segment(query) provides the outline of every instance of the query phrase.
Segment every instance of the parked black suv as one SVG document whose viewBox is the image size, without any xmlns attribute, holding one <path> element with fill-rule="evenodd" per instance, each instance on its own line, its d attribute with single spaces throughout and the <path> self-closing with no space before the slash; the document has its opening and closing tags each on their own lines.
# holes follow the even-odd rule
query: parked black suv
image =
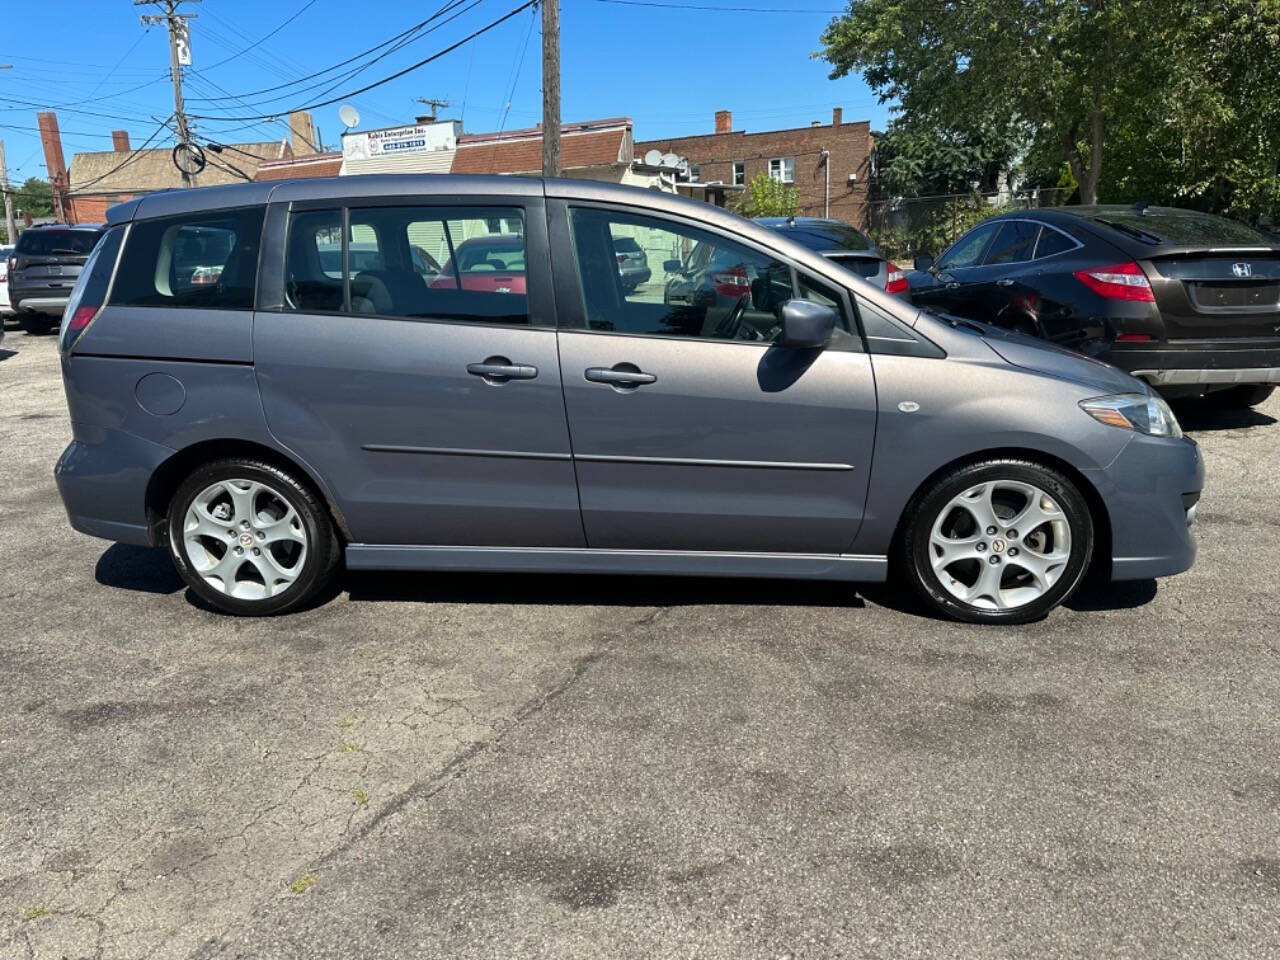
<svg viewBox="0 0 1280 960">
<path fill-rule="evenodd" d="M 104 231 L 103 226 L 97 224 L 59 225 L 30 228 L 20 234 L 8 264 L 8 280 L 11 305 L 21 323 L 33 332 L 45 332 L 59 322 L 83 265 Z"/>
<path fill-rule="evenodd" d="M 974 227 L 935 260 L 919 257 L 909 279 L 912 302 L 933 310 L 984 321 L 1039 336 L 1109 362 L 1145 380 L 1170 397 L 1213 394 L 1215 400 L 1232 405 L 1253 405 L 1267 398 L 1280 380 L 1280 240 L 1233 220 L 1188 210 L 1137 205 L 1039 209 L 996 216 Z"/>
</svg>

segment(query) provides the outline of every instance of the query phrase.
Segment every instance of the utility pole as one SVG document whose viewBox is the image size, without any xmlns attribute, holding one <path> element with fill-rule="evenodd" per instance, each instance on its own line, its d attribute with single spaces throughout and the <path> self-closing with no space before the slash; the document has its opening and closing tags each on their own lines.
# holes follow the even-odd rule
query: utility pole
<svg viewBox="0 0 1280 960">
<path fill-rule="evenodd" d="M 174 109 L 179 141 L 183 149 L 187 149 L 192 142 L 183 103 L 181 66 L 191 64 L 188 21 L 198 15 L 178 13 L 178 8 L 182 2 L 200 2 L 200 0 L 134 0 L 135 6 L 154 5 L 162 9 L 164 13 L 157 15 L 141 15 L 141 23 L 148 26 L 164 23 L 167 27 L 170 45 L 170 64 L 174 98 Z M 180 168 L 184 186 L 188 187 L 195 186 L 195 175 L 187 170 Z"/>
<path fill-rule="evenodd" d="M 427 122 L 435 122 L 441 109 L 451 106 L 450 101 L 442 99 L 432 98 L 416 97 L 413 101 L 426 105 L 429 109 L 429 113 L 426 117 Z"/>
<path fill-rule="evenodd" d="M 559 0 L 542 0 L 542 25 L 543 59 L 542 71 L 543 89 L 543 176 L 548 177 L 558 177 L 561 172 L 561 133 Z"/>
<path fill-rule="evenodd" d="M 8 179 L 6 162 L 4 141 L 0 139 L 0 189 L 3 193 L 3 199 L 5 214 L 5 223 L 7 234 L 7 244 L 12 245 L 16 244 L 17 237 L 12 195 Z"/>
</svg>

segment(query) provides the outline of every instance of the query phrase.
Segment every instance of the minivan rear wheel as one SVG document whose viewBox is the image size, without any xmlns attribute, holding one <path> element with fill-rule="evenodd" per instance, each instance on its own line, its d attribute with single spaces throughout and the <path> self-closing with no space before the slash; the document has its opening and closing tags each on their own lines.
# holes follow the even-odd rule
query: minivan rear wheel
<svg viewBox="0 0 1280 960">
<path fill-rule="evenodd" d="M 1078 488 L 1060 472 L 1026 460 L 999 459 L 963 466 L 941 477 L 920 495 L 904 529 L 902 557 L 907 578 L 931 609 L 951 618 L 974 623 L 1022 623 L 1040 618 L 1071 595 L 1085 575 L 1094 549 L 1094 529 L 1089 508 Z"/>
<path fill-rule="evenodd" d="M 228 458 L 196 468 L 173 497 L 168 514 L 168 543 L 176 568 L 194 593 L 209 604 L 234 615 L 253 616 L 284 613 L 308 602 L 328 585 L 339 566 L 340 546 L 327 510 L 310 488 L 288 472 L 272 464 L 252 459 Z"/>
</svg>

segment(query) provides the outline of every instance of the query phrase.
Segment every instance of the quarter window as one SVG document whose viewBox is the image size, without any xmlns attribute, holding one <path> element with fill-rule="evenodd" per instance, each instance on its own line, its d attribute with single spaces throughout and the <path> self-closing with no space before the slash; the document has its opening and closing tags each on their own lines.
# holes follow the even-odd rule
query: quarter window
<svg viewBox="0 0 1280 960">
<path fill-rule="evenodd" d="M 774 158 L 769 160 L 769 178 L 785 183 L 793 183 L 795 171 L 795 158 L 790 156 L 785 158 Z"/>
<path fill-rule="evenodd" d="M 131 225 L 110 303 L 131 306 L 163 306 L 200 309 L 252 310 L 264 208 L 258 207 L 135 222 Z"/>
<path fill-rule="evenodd" d="M 1072 240 L 1057 230 L 1046 226 L 1042 228 L 1035 252 L 1035 259 L 1039 259 L 1074 249 L 1075 245 Z"/>
<path fill-rule="evenodd" d="M 572 211 L 573 236 L 587 326 L 591 330 L 645 335 L 767 342 L 778 336 L 778 307 L 793 294 L 790 268 L 785 264 L 724 238 L 663 220 L 578 207 Z M 616 253 L 635 244 L 643 253 L 643 268 L 637 270 L 641 258 Z"/>
</svg>

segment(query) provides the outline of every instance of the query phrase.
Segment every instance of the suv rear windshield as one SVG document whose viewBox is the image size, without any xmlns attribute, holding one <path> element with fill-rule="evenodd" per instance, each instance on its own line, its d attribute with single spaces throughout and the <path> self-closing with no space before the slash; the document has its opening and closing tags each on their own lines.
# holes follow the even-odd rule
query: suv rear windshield
<svg viewBox="0 0 1280 960">
<path fill-rule="evenodd" d="M 19 235 L 16 247 L 16 253 L 32 256 L 86 255 L 91 251 L 102 234 L 103 230 L 63 229 L 40 229 L 27 230 Z"/>
<path fill-rule="evenodd" d="M 1240 222 L 1210 214 L 1187 211 L 1167 212 L 1148 208 L 1144 213 L 1125 211 L 1099 213 L 1094 219 L 1103 225 L 1113 225 L 1128 235 L 1146 234 L 1153 238 L 1151 242 L 1183 245 L 1213 245 L 1272 246 L 1276 242 L 1260 232 Z"/>
<path fill-rule="evenodd" d="M 808 223 L 798 220 L 793 227 L 786 219 L 775 221 L 762 221 L 764 225 L 776 230 L 805 247 L 816 252 L 824 252 L 840 250 L 858 252 L 869 251 L 872 247 L 870 240 L 860 232 L 852 227 L 841 223 Z"/>
</svg>

